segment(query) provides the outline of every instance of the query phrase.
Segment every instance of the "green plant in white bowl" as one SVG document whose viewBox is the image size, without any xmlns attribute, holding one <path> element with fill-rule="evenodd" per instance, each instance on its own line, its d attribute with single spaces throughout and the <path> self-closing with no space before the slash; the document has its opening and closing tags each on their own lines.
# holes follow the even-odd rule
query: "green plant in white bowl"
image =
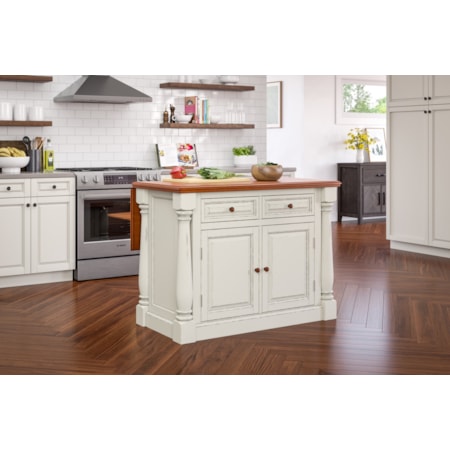
<svg viewBox="0 0 450 450">
<path fill-rule="evenodd" d="M 249 146 L 233 147 L 234 163 L 235 166 L 251 166 L 257 163 L 257 158 L 256 153 L 252 145 L 247 145 Z"/>
</svg>

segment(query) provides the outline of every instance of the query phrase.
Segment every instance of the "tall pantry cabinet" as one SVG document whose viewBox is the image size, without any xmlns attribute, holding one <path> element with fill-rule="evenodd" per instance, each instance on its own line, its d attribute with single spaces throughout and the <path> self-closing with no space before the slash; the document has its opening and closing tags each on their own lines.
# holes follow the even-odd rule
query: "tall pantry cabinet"
<svg viewBox="0 0 450 450">
<path fill-rule="evenodd" d="M 402 76 L 388 76 L 388 174 L 387 185 L 389 194 L 387 232 L 392 248 L 429 254 L 450 257 L 450 76 Z"/>
</svg>

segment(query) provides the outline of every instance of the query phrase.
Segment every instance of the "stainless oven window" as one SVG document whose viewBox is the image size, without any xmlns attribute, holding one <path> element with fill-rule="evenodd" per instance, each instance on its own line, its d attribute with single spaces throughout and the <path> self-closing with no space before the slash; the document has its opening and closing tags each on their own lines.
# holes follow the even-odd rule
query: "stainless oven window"
<svg viewBox="0 0 450 450">
<path fill-rule="evenodd" d="M 90 242 L 117 240 L 130 238 L 130 199 L 116 198 L 110 198 L 108 199 L 85 199 L 84 204 L 84 242 Z"/>
</svg>

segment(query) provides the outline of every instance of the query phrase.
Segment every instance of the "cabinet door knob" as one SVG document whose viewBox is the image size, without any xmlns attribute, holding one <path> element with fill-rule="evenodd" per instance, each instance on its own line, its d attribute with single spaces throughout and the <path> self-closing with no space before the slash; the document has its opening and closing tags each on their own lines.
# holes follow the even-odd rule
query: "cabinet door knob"
<svg viewBox="0 0 450 450">
<path fill-rule="evenodd" d="M 269 272 L 270 268 L 269 270 L 269 267 L 264 267 L 264 271 L 267 272 Z"/>
<path fill-rule="evenodd" d="M 424 97 L 425 102 L 427 99 L 427 97 Z"/>
<path fill-rule="evenodd" d="M 27 202 L 26 207 L 30 207 L 30 203 L 28 203 Z"/>
<path fill-rule="evenodd" d="M 431 97 L 428 97 L 428 100 L 431 100 Z"/>
<path fill-rule="evenodd" d="M 229 211 L 233 213 L 234 211 L 235 213 L 235 208 L 234 207 L 230 207 L 229 210 Z"/>
<path fill-rule="evenodd" d="M 293 204 L 291 202 L 289 205 L 288 203 L 288 208 L 291 209 L 293 208 Z"/>
<path fill-rule="evenodd" d="M 33 203 L 33 207 L 36 207 L 38 205 L 35 203 Z"/>
<path fill-rule="evenodd" d="M 260 273 L 260 268 L 255 268 L 255 272 L 258 273 Z"/>
</svg>

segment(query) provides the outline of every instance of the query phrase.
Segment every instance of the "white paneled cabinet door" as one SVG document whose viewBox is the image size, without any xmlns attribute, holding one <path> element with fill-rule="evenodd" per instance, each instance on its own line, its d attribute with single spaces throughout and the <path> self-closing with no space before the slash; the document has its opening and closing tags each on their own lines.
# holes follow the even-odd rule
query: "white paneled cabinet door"
<svg viewBox="0 0 450 450">
<path fill-rule="evenodd" d="M 433 107 L 430 117 L 430 128 L 432 129 L 430 175 L 430 187 L 431 191 L 430 202 L 430 245 L 445 248 L 450 248 L 450 171 L 450 105 Z"/>
<path fill-rule="evenodd" d="M 259 284 L 259 227 L 244 227 L 239 228 L 208 230 L 202 232 L 201 291 L 202 317 L 203 321 L 241 316 L 258 312 Z"/>
<path fill-rule="evenodd" d="M 388 106 L 398 106 L 421 105 L 427 104 L 428 100 L 428 77 L 423 75 L 401 75 L 397 76 L 391 76 L 387 78 Z"/>
<path fill-rule="evenodd" d="M 56 196 L 52 197 L 38 197 L 32 198 L 32 207 L 31 230 L 32 240 L 31 257 L 32 265 L 31 269 L 34 273 L 69 270 L 74 270 L 75 235 L 74 204 L 75 200 L 73 196 Z"/>
<path fill-rule="evenodd" d="M 315 266 L 314 261 L 314 225 L 310 223 L 297 224 L 276 225 L 263 227 L 262 274 L 262 299 L 263 311 L 272 311 L 311 305 L 315 304 L 314 283 L 314 274 L 311 269 Z"/>
<path fill-rule="evenodd" d="M 445 104 L 449 105 L 450 101 L 450 75 L 434 75 L 429 77 L 429 95 L 430 105 Z"/>
<path fill-rule="evenodd" d="M 22 198 L 0 199 L 0 276 L 9 276 L 27 274 L 30 270 L 30 259 L 29 255 L 30 239 L 30 205 Z"/>
<path fill-rule="evenodd" d="M 389 175 L 388 182 L 389 196 L 388 227 L 388 238 L 392 240 L 424 245 L 428 244 L 428 206 L 429 202 L 428 189 L 428 173 L 429 161 L 428 157 L 429 139 L 428 126 L 430 114 L 426 108 L 405 107 L 389 109 Z"/>
</svg>

